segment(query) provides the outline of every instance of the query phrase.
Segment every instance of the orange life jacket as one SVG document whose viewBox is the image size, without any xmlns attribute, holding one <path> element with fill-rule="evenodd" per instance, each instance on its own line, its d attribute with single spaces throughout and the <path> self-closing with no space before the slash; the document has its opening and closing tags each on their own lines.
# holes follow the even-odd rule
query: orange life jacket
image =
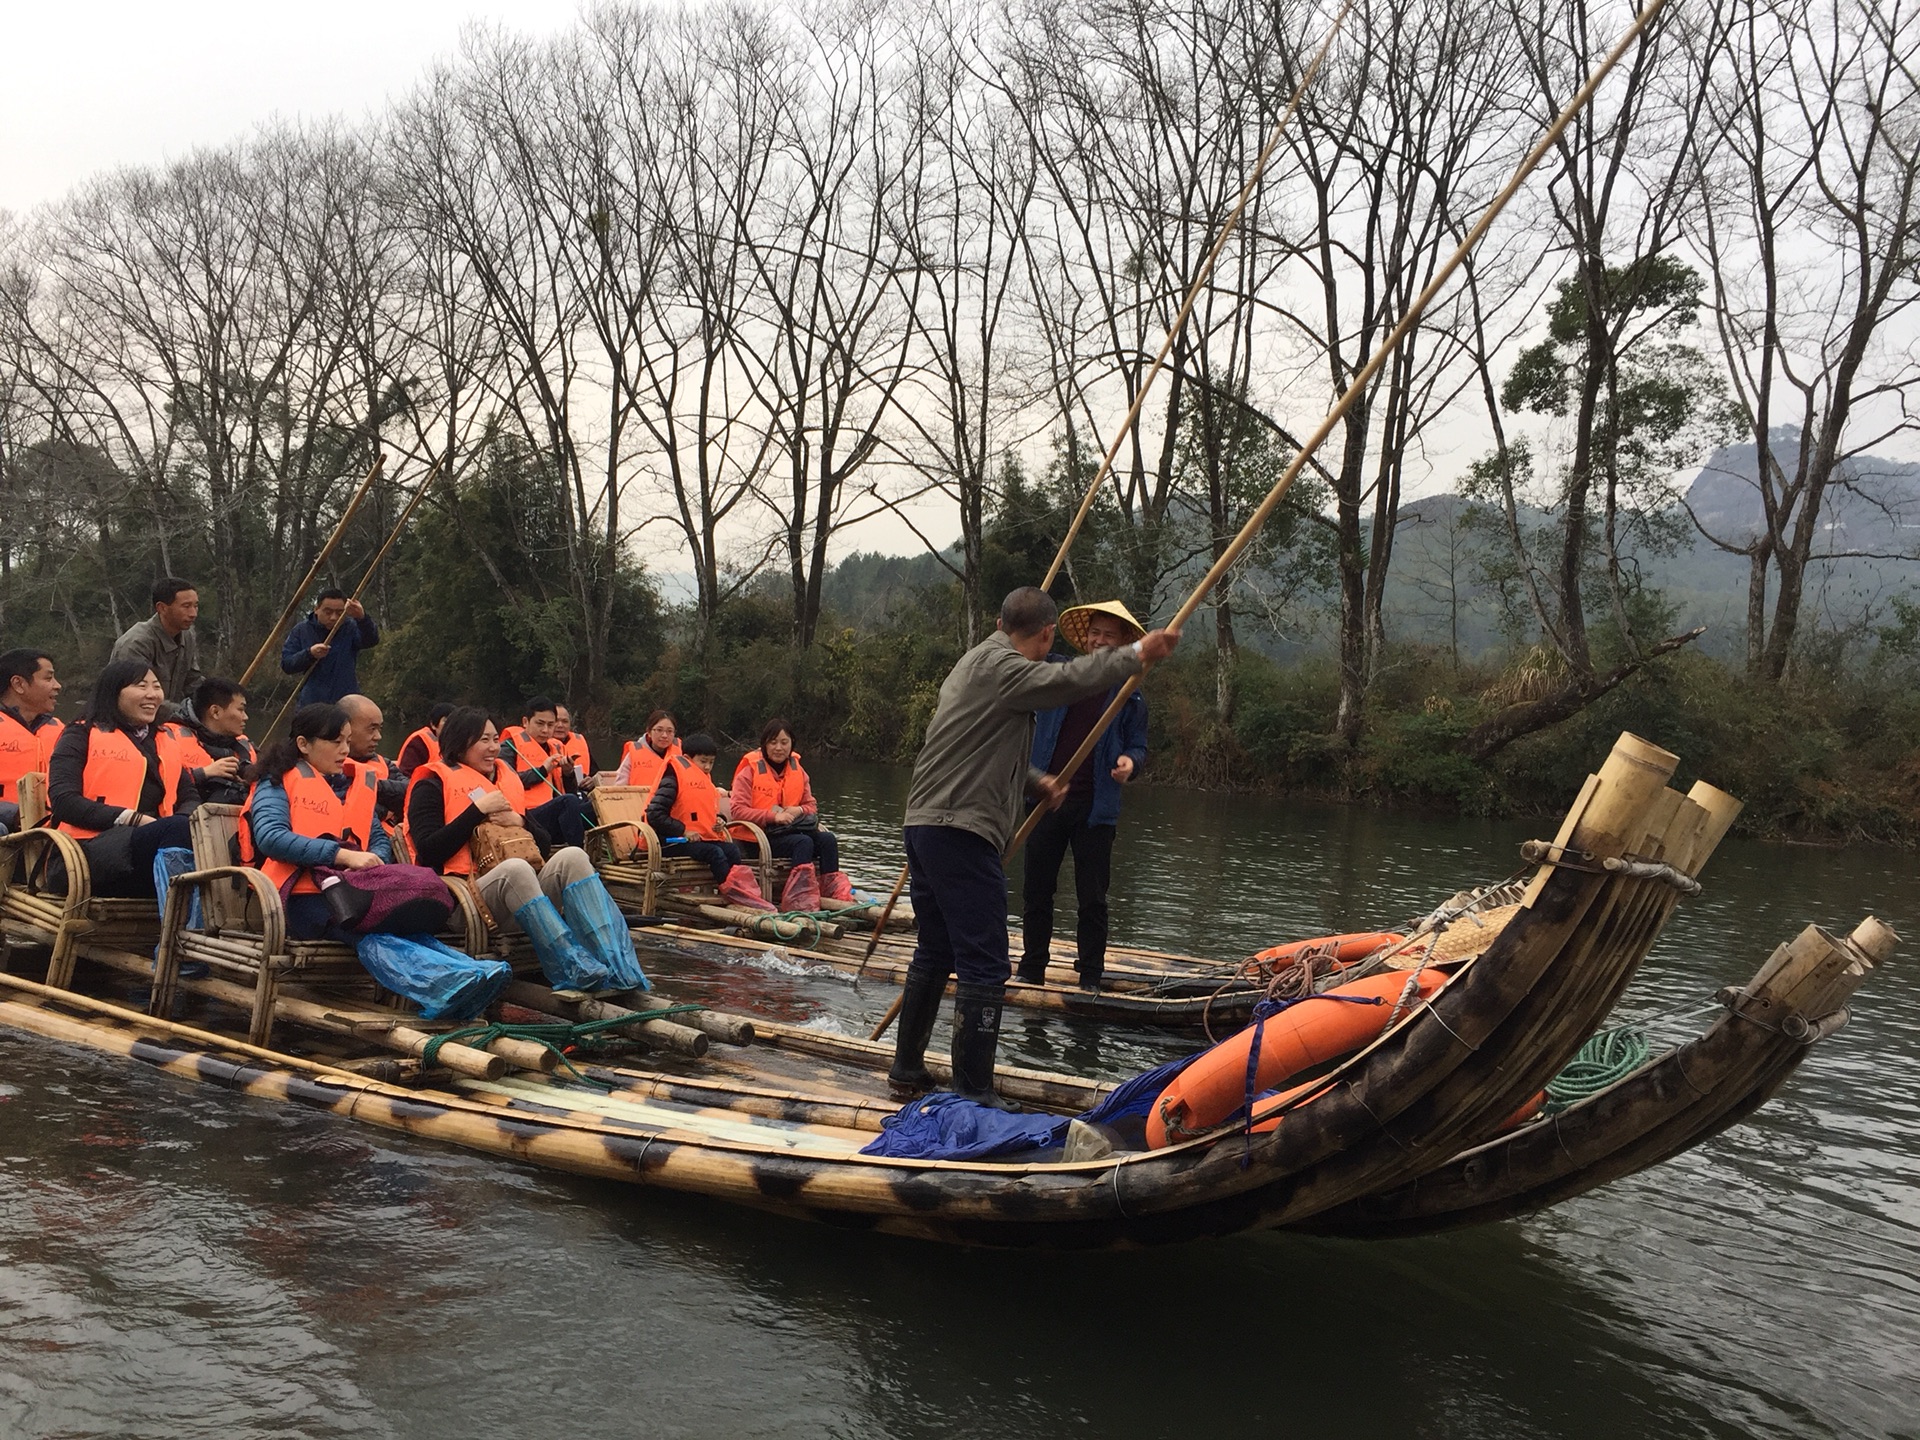
<svg viewBox="0 0 1920 1440">
<path fill-rule="evenodd" d="M 82 779 L 82 796 L 121 810 L 138 810 L 149 759 L 123 730 L 87 727 L 87 757 Z M 174 811 L 183 770 L 178 739 L 163 725 L 154 731 L 162 794 L 156 818 L 170 817 Z M 61 821 L 59 829 L 80 839 L 94 838 L 101 832 Z"/>
<path fill-rule="evenodd" d="M 515 771 L 530 769 L 546 765 L 550 760 L 564 757 L 549 744 L 536 739 L 521 727 L 514 727 L 502 737 L 503 748 L 510 738 Z M 539 788 L 545 792 L 545 798 L 551 798 L 566 793 L 564 783 L 555 783 L 552 771 L 548 771 L 539 783 Z"/>
<path fill-rule="evenodd" d="M 45 773 L 55 744 L 64 726 L 55 718 L 31 731 L 5 710 L 0 710 L 0 800 L 17 804 L 19 800 L 18 783 L 22 776 L 34 772 Z"/>
<path fill-rule="evenodd" d="M 778 773 L 758 749 L 744 755 L 734 777 L 737 786 L 740 771 L 752 769 L 752 806 L 758 810 L 770 810 L 777 807 L 797 807 L 801 805 L 807 792 L 807 777 L 797 753 L 791 753 L 782 773 Z"/>
<path fill-rule="evenodd" d="M 346 798 L 337 797 L 326 777 L 302 761 L 280 777 L 287 794 L 290 828 L 300 836 L 337 840 L 347 849 L 370 849 L 375 825 L 376 782 L 368 772 L 351 777 Z M 291 894 L 314 894 L 320 892 L 310 870 L 270 856 L 255 857 L 250 824 L 243 827 L 243 856 L 256 865 L 276 888 L 284 887 L 289 877 L 294 877 Z M 257 786 L 249 794 L 247 805 L 248 815 Z"/>
<path fill-rule="evenodd" d="M 718 793 L 709 773 L 693 761 L 679 754 L 671 757 L 676 779 L 676 793 L 670 814 L 684 826 L 688 837 L 705 840 L 726 840 L 728 833 L 718 817 Z"/>
<path fill-rule="evenodd" d="M 346 771 L 350 776 L 356 777 L 362 774 L 370 774 L 376 783 L 385 781 L 392 777 L 394 764 L 385 757 L 377 754 L 365 760 L 357 760 L 349 756 L 343 763 Z"/>
<path fill-rule="evenodd" d="M 496 763 L 494 779 L 490 780 L 467 765 L 451 766 L 437 760 L 416 768 L 410 780 L 405 810 L 410 813 L 412 792 L 429 772 L 439 779 L 443 790 L 443 820 L 450 822 L 464 811 L 474 789 L 505 794 L 514 810 L 524 816 L 527 806 L 525 791 L 512 767 L 503 761 Z M 465 875 L 473 872 L 474 864 L 470 845 L 461 849 L 440 868 L 442 874 Z M 409 848 L 417 851 L 408 832 Z"/>
<path fill-rule="evenodd" d="M 623 763 L 629 764 L 627 784 L 651 788 L 656 786 L 669 761 L 681 755 L 677 739 L 665 756 L 658 754 L 644 738 L 637 741 L 628 742 L 623 753 Z"/>
<path fill-rule="evenodd" d="M 570 735 L 562 747 L 562 752 L 585 772 L 592 773 L 592 761 L 590 747 L 585 737 L 576 731 Z"/>
<path fill-rule="evenodd" d="M 427 758 L 424 763 L 437 763 L 441 758 L 439 743 L 436 735 L 430 726 L 424 726 L 411 733 L 401 747 L 401 754 L 415 740 L 420 740 L 424 745 Z"/>
<path fill-rule="evenodd" d="M 204 768 L 215 760 L 192 727 L 182 724 L 170 723 L 164 728 L 177 739 L 182 766 L 189 770 Z M 236 757 L 243 769 L 253 763 L 255 756 L 254 748 L 248 738 L 243 735 L 236 738 Z"/>
</svg>

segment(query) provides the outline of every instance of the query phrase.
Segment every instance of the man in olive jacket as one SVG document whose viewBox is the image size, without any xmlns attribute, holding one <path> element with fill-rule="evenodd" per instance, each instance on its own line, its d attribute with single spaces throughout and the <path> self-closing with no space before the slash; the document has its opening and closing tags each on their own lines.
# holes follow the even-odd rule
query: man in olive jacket
<svg viewBox="0 0 1920 1440">
<path fill-rule="evenodd" d="M 1029 766 L 1036 713 L 1109 689 L 1172 652 L 1179 634 L 1156 629 L 1130 645 L 1101 650 L 1063 664 L 1046 663 L 1055 635 L 1057 608 L 1045 591 L 1025 586 L 1005 598 L 994 634 L 963 656 L 943 683 L 911 781 L 904 830 L 917 932 L 915 954 L 907 975 L 890 1081 L 902 1093 L 932 1088 L 923 1060 L 949 976 L 957 976 L 952 1045 L 954 1092 L 1005 1109 L 992 1087 L 999 1026 L 1010 969 L 1003 853 L 1013 836 L 1027 791 L 1051 806 L 1065 796 L 1065 782 Z"/>
</svg>

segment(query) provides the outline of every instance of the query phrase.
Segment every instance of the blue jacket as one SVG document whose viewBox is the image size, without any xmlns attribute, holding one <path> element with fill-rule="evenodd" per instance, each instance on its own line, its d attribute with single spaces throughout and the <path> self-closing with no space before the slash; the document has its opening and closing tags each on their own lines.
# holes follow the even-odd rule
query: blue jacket
<svg viewBox="0 0 1920 1440">
<path fill-rule="evenodd" d="M 327 656 L 316 662 L 308 652 L 312 646 L 326 641 L 327 629 L 311 613 L 291 630 L 284 641 L 280 664 L 286 674 L 309 673 L 299 693 L 299 704 L 332 703 L 358 691 L 356 664 L 358 653 L 379 643 L 379 632 L 371 617 L 343 622 Z"/>
<path fill-rule="evenodd" d="M 1129 698 L 1110 728 L 1100 737 L 1088 762 L 1094 773 L 1093 797 L 1087 823 L 1091 825 L 1116 825 L 1120 814 L 1122 785 L 1110 775 L 1122 754 L 1132 757 L 1137 775 L 1147 758 L 1147 703 L 1144 694 L 1137 690 Z M 1038 712 L 1030 763 L 1037 769 L 1046 770 L 1058 741 L 1067 706 Z M 1105 696 L 1109 705 L 1119 686 Z"/>
<path fill-rule="evenodd" d="M 341 846 L 335 841 L 302 835 L 291 829 L 289 804 L 286 789 L 276 780 L 266 779 L 255 785 L 248 803 L 248 816 L 256 852 L 301 867 L 332 866 Z M 395 861 L 391 840 L 384 826 L 377 824 L 366 848 L 387 863 Z M 348 777 L 343 774 L 329 777 L 329 784 L 341 798 L 345 799 Z"/>
</svg>

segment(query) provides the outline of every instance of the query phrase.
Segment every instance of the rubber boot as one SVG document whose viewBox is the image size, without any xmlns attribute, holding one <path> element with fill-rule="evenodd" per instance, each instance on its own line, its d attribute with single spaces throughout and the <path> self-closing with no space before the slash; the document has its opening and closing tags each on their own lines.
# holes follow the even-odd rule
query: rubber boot
<svg viewBox="0 0 1920 1440">
<path fill-rule="evenodd" d="M 994 1071 L 1005 992 L 1004 984 L 962 983 L 957 986 L 952 1035 L 952 1092 L 981 1105 L 1001 1111 L 1018 1111 L 1021 1107 L 1000 1097 L 994 1089 Z"/>
<path fill-rule="evenodd" d="M 779 907 L 782 912 L 814 912 L 821 908 L 822 892 L 815 865 L 810 861 L 792 867 L 782 891 Z"/>
<path fill-rule="evenodd" d="M 514 910 L 514 919 L 530 939 L 545 976 L 556 991 L 567 990 L 588 993 L 609 986 L 608 971 L 574 935 L 551 900 L 543 894 Z"/>
<path fill-rule="evenodd" d="M 617 990 L 648 990 L 652 987 L 638 959 L 627 922 L 597 876 L 590 875 L 564 887 L 561 907 L 568 925 L 609 974 L 611 987 Z"/>
<path fill-rule="evenodd" d="M 717 887 L 723 899 L 736 908 L 753 911 L 772 913 L 776 908 L 763 897 L 753 870 L 743 864 L 735 864 Z"/>
<path fill-rule="evenodd" d="M 896 1052 L 888 1077 L 890 1089 L 902 1098 L 932 1090 L 937 1082 L 924 1065 L 925 1052 L 938 1017 L 946 986 L 945 978 L 910 967 L 906 976 L 896 1032 Z"/>
<path fill-rule="evenodd" d="M 821 894 L 824 899 L 840 902 L 853 902 L 856 898 L 850 882 L 844 871 L 834 870 L 820 876 Z"/>
</svg>

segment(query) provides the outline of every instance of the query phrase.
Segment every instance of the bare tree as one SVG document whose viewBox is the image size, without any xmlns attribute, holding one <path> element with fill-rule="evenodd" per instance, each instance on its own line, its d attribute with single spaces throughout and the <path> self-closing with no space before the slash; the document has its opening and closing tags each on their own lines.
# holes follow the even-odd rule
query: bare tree
<svg viewBox="0 0 1920 1440">
<path fill-rule="evenodd" d="M 1757 0 L 1715 6 L 1696 27 L 1694 75 L 1706 105 L 1693 154 L 1702 203 L 1690 210 L 1690 232 L 1710 263 L 1714 320 L 1742 420 L 1756 451 L 1759 522 L 1748 534 L 1709 534 L 1715 545 L 1748 557 L 1747 666 L 1754 676 L 1778 683 L 1791 665 L 1825 506 L 1861 453 L 1915 427 L 1910 398 L 1920 386 L 1920 357 L 1885 338 L 1920 299 L 1920 8 L 1904 0 Z M 1776 588 L 1770 623 L 1766 595 L 1770 577 Z"/>
</svg>

